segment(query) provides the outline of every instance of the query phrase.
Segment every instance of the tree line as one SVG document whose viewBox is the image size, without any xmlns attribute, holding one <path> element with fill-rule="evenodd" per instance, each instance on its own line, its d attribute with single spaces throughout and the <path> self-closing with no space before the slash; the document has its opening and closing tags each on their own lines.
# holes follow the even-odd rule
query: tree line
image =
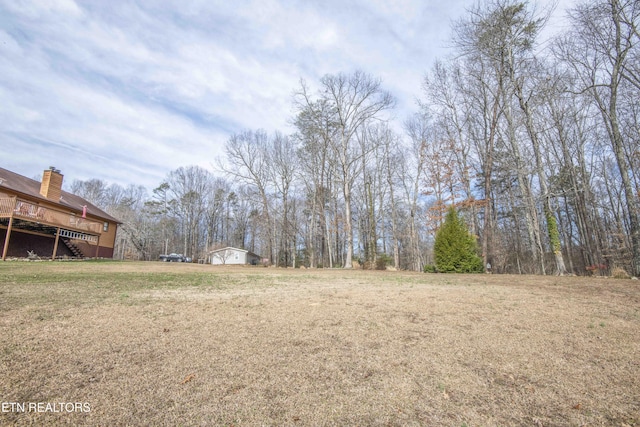
<svg viewBox="0 0 640 427">
<path fill-rule="evenodd" d="M 551 40 L 540 39 L 551 12 L 538 9 L 534 3 L 505 0 L 490 0 L 475 6 L 453 26 L 450 57 L 438 60 L 425 75 L 415 114 L 400 123 L 393 117 L 395 99 L 380 80 L 362 71 L 327 75 L 311 85 L 301 80 L 293 98 L 293 134 L 250 129 L 230 136 L 214 173 L 194 165 L 173 170 L 150 194 L 144 187 L 122 187 L 97 180 L 74 181 L 70 189 L 123 221 L 115 256 L 154 260 L 162 252 L 180 251 L 197 260 L 216 247 L 235 246 L 250 250 L 276 265 L 317 267 L 390 266 L 417 271 L 433 263 L 433 239 L 451 205 L 456 208 L 475 237 L 484 266 L 490 264 L 495 273 L 586 274 L 610 271 L 615 266 L 640 276 L 640 32 L 640 3 L 634 0 L 598 0 L 578 4 L 568 12 L 565 29 Z"/>
</svg>

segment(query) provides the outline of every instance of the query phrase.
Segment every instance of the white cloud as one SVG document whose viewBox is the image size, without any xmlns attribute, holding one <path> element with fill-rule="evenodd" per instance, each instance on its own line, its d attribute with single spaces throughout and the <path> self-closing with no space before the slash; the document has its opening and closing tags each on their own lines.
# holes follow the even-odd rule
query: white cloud
<svg viewBox="0 0 640 427">
<path fill-rule="evenodd" d="M 450 22 L 462 14 L 469 1 L 457 0 L 437 4 L 418 0 L 328 1 L 319 3 L 288 0 L 265 0 L 161 2 L 141 2 L 5 1 L 0 0 L 0 115 L 3 151 L 11 153 L 0 165 L 32 177 L 53 163 L 69 176 L 81 179 L 97 177 L 124 185 L 135 181 L 153 189 L 171 169 L 194 164 L 209 168 L 231 133 L 244 129 L 289 130 L 293 94 L 302 78 L 312 85 L 323 75 L 360 69 L 383 79 L 383 86 L 399 98 L 398 119 L 403 119 L 414 107 L 414 98 L 419 95 L 421 80 L 436 55 L 443 55 L 444 40 L 450 35 Z"/>
</svg>

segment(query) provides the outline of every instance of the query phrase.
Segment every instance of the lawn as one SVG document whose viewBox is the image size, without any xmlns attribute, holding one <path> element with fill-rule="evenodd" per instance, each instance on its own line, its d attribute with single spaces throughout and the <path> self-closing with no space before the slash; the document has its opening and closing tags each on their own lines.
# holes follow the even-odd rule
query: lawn
<svg viewBox="0 0 640 427">
<path fill-rule="evenodd" d="M 310 426 L 327 425 L 470 426 L 640 426 L 640 282 L 600 278 L 421 274 L 417 273 L 224 267 L 191 264 L 98 262 L 0 262 L 0 425 L 271 425 Z"/>
</svg>

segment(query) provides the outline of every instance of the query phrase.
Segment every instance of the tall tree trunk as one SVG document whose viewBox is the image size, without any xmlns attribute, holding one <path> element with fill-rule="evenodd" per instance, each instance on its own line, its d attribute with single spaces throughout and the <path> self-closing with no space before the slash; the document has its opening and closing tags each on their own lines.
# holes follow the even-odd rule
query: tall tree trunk
<svg viewBox="0 0 640 427">
<path fill-rule="evenodd" d="M 515 94 L 518 99 L 520 107 L 525 117 L 525 126 L 533 148 L 536 164 L 536 169 L 542 194 L 543 202 L 543 209 L 546 222 L 549 239 L 554 256 L 556 267 L 555 275 L 564 275 L 568 273 L 566 269 L 562 253 L 561 243 L 556 220 L 551 205 L 551 195 L 548 188 L 547 179 L 543 167 L 540 144 L 538 136 L 534 128 L 532 113 L 528 104 L 524 97 L 523 91 L 521 85 L 515 81 Z M 543 262 L 543 275 L 544 273 L 544 259 Z"/>
<path fill-rule="evenodd" d="M 392 232 L 393 246 L 394 268 L 399 269 L 400 267 L 400 260 L 399 241 L 397 221 L 397 210 L 396 203 L 394 195 L 394 188 L 392 175 L 391 170 L 390 157 L 387 153 L 387 185 L 389 186 L 391 209 Z"/>
<path fill-rule="evenodd" d="M 528 178 L 526 173 L 519 146 L 515 133 L 515 126 L 511 112 L 511 108 L 507 103 L 504 113 L 507 120 L 508 129 L 508 138 L 510 143 L 515 164 L 515 171 L 517 176 L 518 184 L 524 200 L 525 208 L 525 222 L 529 239 L 529 245 L 534 262 L 539 273 L 545 275 L 544 254 L 541 238 L 540 227 L 536 208 Z"/>
<path fill-rule="evenodd" d="M 624 151 L 623 138 L 620 131 L 617 113 L 619 75 L 622 71 L 627 50 L 622 48 L 621 37 L 621 7 L 618 0 L 611 0 L 612 14 L 614 18 L 616 33 L 615 45 L 616 51 L 616 60 L 611 77 L 611 95 L 609 105 L 609 116 L 611 123 L 611 130 L 615 156 L 619 167 L 623 184 L 629 219 L 629 225 L 631 237 L 632 251 L 632 265 L 634 276 L 640 276 L 640 210 L 638 206 L 637 196 L 634 193 L 630 177 L 628 172 L 629 168 Z"/>
<path fill-rule="evenodd" d="M 629 167 L 624 150 L 623 138 L 619 128 L 617 103 L 618 101 L 618 91 L 620 78 L 626 54 L 621 45 L 621 15 L 619 0 L 611 0 L 612 15 L 615 25 L 615 50 L 616 54 L 611 76 L 610 91 L 611 91 L 608 108 L 608 116 L 604 117 L 610 122 L 610 136 L 615 156 L 621 176 L 625 198 L 631 238 L 632 260 L 633 275 L 640 276 L 640 211 L 638 208 L 637 196 L 634 194 L 633 187 L 629 174 Z"/>
<path fill-rule="evenodd" d="M 345 269 L 349 269 L 353 268 L 352 257 L 353 259 L 353 232 L 351 198 L 351 187 L 348 179 L 345 179 L 343 185 L 343 193 L 345 201 L 345 219 L 344 219 L 346 239 L 346 256 L 345 261 L 343 266 Z"/>
<path fill-rule="evenodd" d="M 493 263 L 493 212 L 492 189 L 492 182 L 494 154 L 495 141 L 500 110 L 500 101 L 502 89 L 502 69 L 498 74 L 499 85 L 492 108 L 492 115 L 490 123 L 489 132 L 485 147 L 485 154 L 483 171 L 484 179 L 484 191 L 485 195 L 484 218 L 482 242 L 482 255 L 485 272 L 488 272 L 488 265 Z"/>
</svg>

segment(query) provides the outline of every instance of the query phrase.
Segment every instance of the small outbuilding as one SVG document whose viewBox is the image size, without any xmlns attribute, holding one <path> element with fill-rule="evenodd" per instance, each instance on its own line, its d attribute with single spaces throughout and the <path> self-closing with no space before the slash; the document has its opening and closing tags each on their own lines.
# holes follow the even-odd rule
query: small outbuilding
<svg viewBox="0 0 640 427">
<path fill-rule="evenodd" d="M 217 249 L 209 252 L 209 262 L 213 265 L 256 265 L 260 263 L 261 257 L 247 250 L 231 247 L 224 247 L 226 248 Z"/>
</svg>

